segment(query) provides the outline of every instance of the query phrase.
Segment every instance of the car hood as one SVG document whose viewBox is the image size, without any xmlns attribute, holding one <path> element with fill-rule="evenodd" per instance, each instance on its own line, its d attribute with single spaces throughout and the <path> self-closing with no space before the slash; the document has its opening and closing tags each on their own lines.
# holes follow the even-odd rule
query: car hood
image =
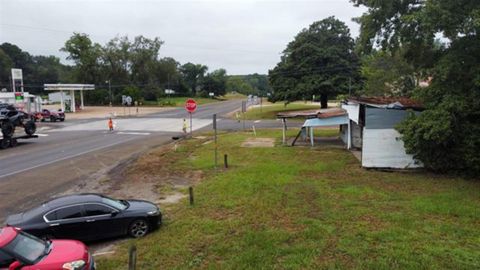
<svg viewBox="0 0 480 270">
<path fill-rule="evenodd" d="M 127 211 L 144 211 L 146 212 L 158 210 L 158 207 L 154 204 L 148 201 L 140 200 L 128 200 L 129 206 L 127 209 Z"/>
<path fill-rule="evenodd" d="M 52 247 L 50 253 L 39 262 L 38 261 L 37 265 L 42 265 L 42 269 L 62 269 L 63 264 L 66 263 L 78 260 L 84 260 L 87 264 L 89 261 L 89 256 L 87 247 L 83 243 L 79 241 L 71 240 L 52 240 Z"/>
</svg>

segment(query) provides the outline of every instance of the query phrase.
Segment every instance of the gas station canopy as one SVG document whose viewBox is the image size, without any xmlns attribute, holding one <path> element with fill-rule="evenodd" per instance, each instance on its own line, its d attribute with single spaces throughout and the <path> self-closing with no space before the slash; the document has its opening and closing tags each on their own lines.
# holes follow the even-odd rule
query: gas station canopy
<svg viewBox="0 0 480 270">
<path fill-rule="evenodd" d="M 72 112 L 76 112 L 75 99 L 75 92 L 73 91 L 80 91 L 80 99 L 81 103 L 80 108 L 83 109 L 84 107 L 83 91 L 86 90 L 95 90 L 95 85 L 93 84 L 44 84 L 44 90 L 49 91 L 60 91 L 61 95 L 60 94 L 61 100 L 61 107 L 62 111 L 65 111 L 65 103 L 63 99 L 63 91 L 70 91 L 71 101 L 71 108 Z"/>
</svg>

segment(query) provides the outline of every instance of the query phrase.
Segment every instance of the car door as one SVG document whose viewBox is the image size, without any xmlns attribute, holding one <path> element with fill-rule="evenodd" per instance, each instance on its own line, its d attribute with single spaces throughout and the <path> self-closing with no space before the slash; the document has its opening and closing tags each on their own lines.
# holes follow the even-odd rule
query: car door
<svg viewBox="0 0 480 270">
<path fill-rule="evenodd" d="M 49 224 L 50 231 L 53 237 L 59 239 L 77 239 L 81 240 L 88 239 L 88 233 L 87 228 L 85 225 L 85 219 L 82 205 L 72 205 L 58 208 L 52 211 L 45 216 L 48 226 Z"/>
<path fill-rule="evenodd" d="M 95 239 L 107 238 L 120 235 L 122 232 L 121 228 L 116 220 L 116 216 L 111 214 L 114 212 L 118 212 L 118 210 L 100 203 L 90 203 L 84 205 L 87 226 L 88 226 L 89 235 Z"/>
</svg>

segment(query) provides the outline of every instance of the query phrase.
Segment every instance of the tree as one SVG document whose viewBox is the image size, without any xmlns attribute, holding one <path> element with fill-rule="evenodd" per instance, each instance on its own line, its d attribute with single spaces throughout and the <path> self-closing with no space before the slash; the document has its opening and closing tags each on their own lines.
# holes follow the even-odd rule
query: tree
<svg viewBox="0 0 480 270">
<path fill-rule="evenodd" d="M 104 82 L 104 78 L 101 73 L 101 55 L 102 53 L 100 45 L 91 41 L 87 34 L 74 33 L 65 43 L 65 44 L 61 51 L 68 53 L 67 59 L 73 61 L 76 65 L 74 72 L 75 72 L 75 77 L 78 82 L 85 83 L 93 83 Z"/>
<path fill-rule="evenodd" d="M 204 95 L 208 95 L 210 93 L 214 93 L 215 96 L 218 96 L 225 95 L 226 91 L 227 82 L 226 71 L 225 69 L 218 69 L 208 74 L 204 77 L 202 81 L 203 89 L 203 93 Z"/>
<path fill-rule="evenodd" d="M 130 45 L 130 50 L 129 50 L 131 62 L 131 70 L 132 82 L 141 85 L 153 84 L 158 83 L 155 72 L 157 62 L 160 48 L 163 43 L 159 38 L 149 39 L 142 36 L 137 36 L 134 40 Z"/>
<path fill-rule="evenodd" d="M 316 95 L 321 97 L 321 104 L 322 108 L 327 108 L 328 96 L 335 95 L 339 93 L 348 93 L 350 84 L 359 82 L 359 62 L 354 52 L 354 43 L 347 26 L 342 22 L 333 17 L 330 17 L 323 20 L 313 23 L 309 28 L 303 29 L 287 47 L 284 51 L 280 61 L 274 69 L 269 71 L 269 75 L 270 83 L 273 89 L 273 94 L 271 98 L 274 101 L 282 100 L 291 101 L 302 99 Z"/>
<path fill-rule="evenodd" d="M 103 73 L 107 75 L 105 79 L 115 83 L 116 84 L 126 84 L 130 82 L 131 68 L 131 57 L 130 52 L 131 44 L 127 36 L 123 37 L 116 37 L 109 41 L 102 49 L 102 59 L 104 71 Z"/>
<path fill-rule="evenodd" d="M 244 76 L 229 76 L 227 80 L 226 87 L 226 91 L 229 92 L 235 92 L 240 93 L 245 95 L 256 94 L 254 88 L 242 78 Z"/>
<path fill-rule="evenodd" d="M 398 52 L 401 47 L 403 58 L 414 67 L 415 72 L 429 74 L 433 78 L 429 87 L 422 89 L 416 89 L 414 95 L 425 104 L 425 111 L 418 116 L 411 116 L 398 126 L 408 152 L 424 163 L 427 168 L 442 172 L 453 170 L 478 176 L 480 172 L 480 104 L 480 67 L 477 62 L 480 57 L 480 2 L 476 0 L 467 0 L 451 1 L 447 0 L 405 1 L 394 1 L 354 0 L 354 4 L 367 6 L 369 11 L 357 20 L 361 23 L 361 32 L 359 40 L 359 50 L 364 54 L 371 52 L 374 46 L 380 46 L 384 50 Z M 443 46 L 437 46 L 435 36 L 443 35 Z"/>
<path fill-rule="evenodd" d="M 183 79 L 190 88 L 192 96 L 197 94 L 197 85 L 198 87 L 208 69 L 208 67 L 204 65 L 198 64 L 194 64 L 189 62 L 185 64 L 180 67 L 180 72 L 182 73 Z"/>
<path fill-rule="evenodd" d="M 11 68 L 13 68 L 13 64 L 14 65 L 12 60 L 7 53 L 5 53 L 3 49 L 0 46 L 0 80 L 1 88 L 5 88 L 10 87 L 10 76 Z"/>
<path fill-rule="evenodd" d="M 376 51 L 369 55 L 364 57 L 363 64 L 361 68 L 361 73 L 365 80 L 364 88 L 362 92 L 363 94 L 376 96 L 380 95 L 393 96 L 410 96 L 418 81 L 415 77 L 413 67 L 406 62 L 402 57 L 397 54 L 393 55 L 391 53 L 384 51 Z"/>
</svg>

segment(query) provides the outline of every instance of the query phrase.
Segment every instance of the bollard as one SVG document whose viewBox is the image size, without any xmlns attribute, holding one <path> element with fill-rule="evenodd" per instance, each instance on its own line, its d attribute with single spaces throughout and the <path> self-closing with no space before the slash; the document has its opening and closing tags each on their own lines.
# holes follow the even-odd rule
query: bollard
<svg viewBox="0 0 480 270">
<path fill-rule="evenodd" d="M 228 156 L 226 153 L 224 156 L 224 167 L 227 168 L 228 168 Z"/>
<path fill-rule="evenodd" d="M 131 245 L 129 249 L 129 261 L 128 270 L 135 270 L 136 268 L 137 250 L 135 245 Z"/>
<path fill-rule="evenodd" d="M 193 205 L 194 203 L 193 187 L 189 187 L 189 193 L 190 205 Z"/>
</svg>

